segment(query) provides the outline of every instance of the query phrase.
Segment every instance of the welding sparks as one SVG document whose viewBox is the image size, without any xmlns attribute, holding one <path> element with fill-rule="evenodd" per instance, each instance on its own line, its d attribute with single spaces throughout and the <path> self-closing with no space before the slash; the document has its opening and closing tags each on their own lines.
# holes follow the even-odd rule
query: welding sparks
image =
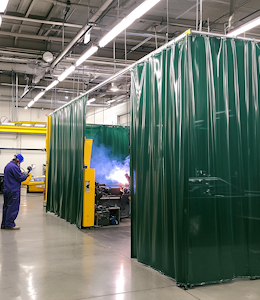
<svg viewBox="0 0 260 300">
<path fill-rule="evenodd" d="M 115 169 L 110 172 L 109 176 L 106 176 L 106 179 L 113 181 L 115 181 L 125 185 L 126 183 L 127 185 L 128 181 L 126 177 L 125 176 L 126 172 L 128 174 L 125 169 L 119 169 L 121 168 L 117 167 Z"/>
</svg>

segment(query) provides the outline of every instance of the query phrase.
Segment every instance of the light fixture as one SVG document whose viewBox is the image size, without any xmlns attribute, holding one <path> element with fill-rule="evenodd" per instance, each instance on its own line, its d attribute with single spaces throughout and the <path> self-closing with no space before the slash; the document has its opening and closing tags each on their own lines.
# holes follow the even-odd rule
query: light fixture
<svg viewBox="0 0 260 300">
<path fill-rule="evenodd" d="M 73 65 L 70 67 L 61 74 L 58 78 L 59 82 L 63 81 L 63 80 L 75 70 L 75 66 Z"/>
<path fill-rule="evenodd" d="M 110 104 L 116 101 L 117 100 L 111 100 L 107 101 L 108 104 Z"/>
<path fill-rule="evenodd" d="M 4 13 L 8 4 L 9 0 L 1 0 L 0 3 L 0 13 Z"/>
<path fill-rule="evenodd" d="M 88 44 L 89 42 L 91 37 L 90 36 L 90 31 L 89 31 L 85 33 L 84 38 L 84 44 Z"/>
<path fill-rule="evenodd" d="M 110 90 L 113 92 L 117 92 L 119 89 L 115 83 L 112 83 L 111 86 Z"/>
<path fill-rule="evenodd" d="M 87 104 L 89 104 L 93 102 L 97 100 L 94 98 L 93 98 L 89 100 L 88 99 Z"/>
<path fill-rule="evenodd" d="M 44 95 L 45 91 L 40 92 L 34 99 L 34 102 L 38 101 L 43 95 Z"/>
<path fill-rule="evenodd" d="M 258 17 L 254 19 L 235 29 L 231 31 L 226 35 L 230 37 L 235 37 L 255 27 L 260 25 L 260 17 Z"/>
<path fill-rule="evenodd" d="M 27 106 L 30 107 L 36 102 L 33 100 L 29 102 Z"/>
<path fill-rule="evenodd" d="M 54 81 L 50 84 L 50 85 L 46 87 L 46 91 L 48 91 L 57 85 L 59 82 L 60 81 L 56 80 Z"/>
<path fill-rule="evenodd" d="M 98 50 L 98 47 L 96 46 L 92 46 L 92 47 L 82 54 L 82 56 L 77 60 L 76 65 L 77 66 L 78 66 L 92 55 Z"/>
<path fill-rule="evenodd" d="M 99 45 L 101 47 L 103 47 L 116 37 L 119 34 L 128 27 L 137 19 L 139 18 L 149 10 L 161 0 L 146 0 L 140 5 L 135 9 L 118 24 L 100 40 Z"/>
<path fill-rule="evenodd" d="M 0 15 L 0 26 L 1 28 L 2 21 L 2 17 Z"/>
<path fill-rule="evenodd" d="M 30 127 L 32 125 L 27 123 L 22 123 L 21 125 L 23 126 Z"/>
<path fill-rule="evenodd" d="M 28 108 L 28 106 L 25 106 L 24 109 L 27 110 Z"/>
<path fill-rule="evenodd" d="M 54 58 L 52 53 L 48 51 L 44 53 L 43 56 L 43 60 L 48 63 L 51 63 L 52 62 Z"/>
<path fill-rule="evenodd" d="M 11 123 L 7 122 L 8 123 L 2 123 L 2 125 L 13 126 L 15 125 L 15 123 Z"/>
<path fill-rule="evenodd" d="M 65 98 L 67 101 L 69 98 L 69 96 L 66 95 Z"/>
</svg>

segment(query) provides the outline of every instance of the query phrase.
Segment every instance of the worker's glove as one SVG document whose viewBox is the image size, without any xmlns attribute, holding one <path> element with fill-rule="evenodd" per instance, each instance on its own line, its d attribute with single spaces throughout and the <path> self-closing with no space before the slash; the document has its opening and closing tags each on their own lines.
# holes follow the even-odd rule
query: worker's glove
<svg viewBox="0 0 260 300">
<path fill-rule="evenodd" d="M 28 172 L 27 175 L 30 175 L 28 174 L 32 171 L 32 167 L 30 166 L 27 167 Z"/>
</svg>

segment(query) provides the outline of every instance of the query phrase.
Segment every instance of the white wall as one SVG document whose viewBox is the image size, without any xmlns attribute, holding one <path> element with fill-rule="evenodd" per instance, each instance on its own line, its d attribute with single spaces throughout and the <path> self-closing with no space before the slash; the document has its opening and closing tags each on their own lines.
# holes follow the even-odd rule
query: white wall
<svg viewBox="0 0 260 300">
<path fill-rule="evenodd" d="M 96 124 L 117 125 L 130 125 L 130 114 L 129 116 L 130 106 L 128 101 L 127 103 L 123 103 L 116 106 L 114 106 L 108 109 L 109 108 L 99 108 L 87 106 L 87 110 L 86 121 L 87 124 Z"/>
<path fill-rule="evenodd" d="M 30 164 L 35 164 L 36 168 L 32 172 L 33 176 L 38 176 L 43 174 L 42 167 L 46 162 L 46 152 L 42 151 L 10 150 L 0 150 L 0 173 L 3 173 L 5 165 L 10 161 L 11 161 L 16 153 L 21 153 L 24 157 L 24 161 L 20 166 L 27 172 L 27 166 L 32 165 Z M 8 134 L 0 134 L 0 148 L 14 148 L 45 149 L 45 135 L 42 136 L 38 135 L 34 135 Z"/>
<path fill-rule="evenodd" d="M 13 149 L 15 150 L 0 150 L 0 173 L 3 173 L 4 168 L 7 163 L 13 158 L 14 154 L 20 152 L 24 157 L 24 162 L 20 165 L 26 171 L 28 166 L 34 163 L 36 167 L 32 172 L 36 177 L 43 174 L 42 166 L 46 163 L 46 152 L 42 151 L 28 151 L 22 150 L 22 151 Z M 0 148 L 17 148 L 40 149 L 46 149 L 45 135 L 36 135 L 14 134 L 8 134 L 2 133 L 0 136 Z M 47 121 L 47 115 L 52 111 L 30 108 L 32 109 L 25 110 L 22 108 L 18 108 L 18 121 L 45 122 Z M 10 102 L 0 101 L 0 117 L 5 116 L 11 121 L 11 113 L 12 107 Z"/>
<path fill-rule="evenodd" d="M 40 122 L 46 122 L 47 118 L 47 115 L 52 111 L 50 110 L 46 110 L 31 108 L 26 110 L 23 108 L 18 108 L 18 120 L 16 118 L 16 108 L 14 111 L 14 119 L 12 120 L 12 103 L 10 102 L 4 101 L 0 101 L 0 117 L 5 116 L 11 121 L 23 121 Z"/>
</svg>

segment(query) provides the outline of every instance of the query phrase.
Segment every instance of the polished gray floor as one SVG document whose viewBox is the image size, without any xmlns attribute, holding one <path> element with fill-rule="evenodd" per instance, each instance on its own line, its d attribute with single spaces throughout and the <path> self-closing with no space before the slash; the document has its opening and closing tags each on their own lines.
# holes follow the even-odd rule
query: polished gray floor
<svg viewBox="0 0 260 300">
<path fill-rule="evenodd" d="M 125 222 L 125 228 L 114 230 L 106 228 L 95 230 L 83 231 L 52 214 L 45 213 L 41 195 L 25 194 L 22 197 L 20 212 L 17 221 L 17 225 L 22 227 L 20 231 L 0 231 L 0 300 L 16 299 L 21 300 L 82 300 L 86 299 L 107 300 L 153 300 L 157 299 L 164 300 L 172 299 L 185 300 L 231 300 L 260 299 L 260 281 L 239 280 L 226 284 L 222 284 L 199 287 L 186 291 L 179 289 L 174 281 L 151 269 L 129 258 L 130 236 L 129 226 Z M 3 199 L 0 195 L 0 205 L 2 206 Z"/>
</svg>

